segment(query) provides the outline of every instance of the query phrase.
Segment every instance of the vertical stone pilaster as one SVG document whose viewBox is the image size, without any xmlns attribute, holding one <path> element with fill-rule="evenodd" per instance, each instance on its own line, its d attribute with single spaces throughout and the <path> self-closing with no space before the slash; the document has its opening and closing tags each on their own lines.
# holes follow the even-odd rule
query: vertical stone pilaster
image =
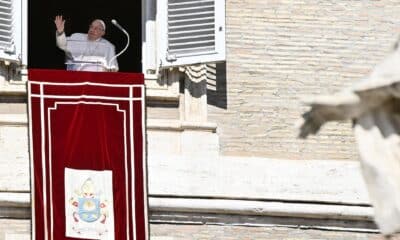
<svg viewBox="0 0 400 240">
<path fill-rule="evenodd" d="M 207 122 L 207 68 L 205 64 L 199 64 L 181 68 L 185 75 L 184 80 L 184 90 L 183 97 L 182 114 L 181 118 L 183 121 L 194 122 Z"/>
<path fill-rule="evenodd" d="M 187 66 L 179 69 L 184 75 L 183 82 L 180 83 L 184 85 L 183 86 L 180 102 L 181 115 L 181 119 L 183 130 L 181 137 L 181 154 L 188 156 L 203 156 L 218 157 L 219 153 L 219 143 L 218 136 L 215 131 L 209 129 L 209 125 L 213 125 L 208 122 L 207 115 L 207 81 L 209 78 L 210 72 L 207 64 L 199 64 L 197 65 Z"/>
</svg>

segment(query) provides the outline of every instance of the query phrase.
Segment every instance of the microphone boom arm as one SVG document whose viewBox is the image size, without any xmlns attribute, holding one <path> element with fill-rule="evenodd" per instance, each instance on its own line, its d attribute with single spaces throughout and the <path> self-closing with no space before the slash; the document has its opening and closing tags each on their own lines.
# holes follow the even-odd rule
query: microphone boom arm
<svg viewBox="0 0 400 240">
<path fill-rule="evenodd" d="M 108 63 L 108 67 L 110 70 L 110 65 L 112 62 L 113 61 L 118 57 L 124 52 L 125 52 L 128 47 L 130 43 L 130 37 L 127 31 L 123 28 L 118 23 L 114 18 L 113 20 L 112 18 L 111 23 L 114 25 L 122 31 L 126 36 L 127 37 L 127 41 L 126 45 L 123 50 L 121 50 L 118 54 L 111 58 L 109 62 Z"/>
</svg>

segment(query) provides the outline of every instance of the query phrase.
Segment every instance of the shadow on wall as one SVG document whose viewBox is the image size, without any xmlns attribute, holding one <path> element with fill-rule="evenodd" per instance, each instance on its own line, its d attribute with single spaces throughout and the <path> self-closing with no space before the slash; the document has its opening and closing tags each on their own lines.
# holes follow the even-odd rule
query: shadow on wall
<svg viewBox="0 0 400 240">
<path fill-rule="evenodd" d="M 216 107 L 224 109 L 227 109 L 227 97 L 226 66 L 226 62 L 222 63 L 212 64 L 208 65 L 209 71 L 213 72 L 215 74 L 209 74 L 212 76 L 207 78 L 207 103 Z"/>
<path fill-rule="evenodd" d="M 207 94 L 207 104 L 215 106 L 219 108 L 227 109 L 227 98 L 226 75 L 226 63 L 219 63 L 215 64 L 199 64 L 182 67 L 178 70 L 182 73 L 179 78 L 180 84 L 180 92 L 182 95 L 185 91 L 189 91 L 190 95 L 195 98 L 199 98 L 206 94 Z"/>
</svg>

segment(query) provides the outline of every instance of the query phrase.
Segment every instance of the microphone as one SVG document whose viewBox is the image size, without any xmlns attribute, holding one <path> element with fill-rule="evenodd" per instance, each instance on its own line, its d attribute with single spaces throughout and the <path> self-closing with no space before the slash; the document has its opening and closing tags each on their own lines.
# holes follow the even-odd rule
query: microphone
<svg viewBox="0 0 400 240">
<path fill-rule="evenodd" d="M 111 23 L 120 29 L 121 31 L 126 32 L 126 31 L 114 18 L 113 20 L 112 18 Z"/>
<path fill-rule="evenodd" d="M 125 34 L 127 38 L 127 42 L 125 48 L 122 50 L 116 55 L 112 58 L 110 60 L 108 64 L 109 67 L 111 63 L 114 60 L 124 52 L 125 52 L 128 47 L 130 43 L 130 37 L 127 31 L 114 19 L 113 20 L 112 18 L 111 23 L 119 29 Z"/>
</svg>

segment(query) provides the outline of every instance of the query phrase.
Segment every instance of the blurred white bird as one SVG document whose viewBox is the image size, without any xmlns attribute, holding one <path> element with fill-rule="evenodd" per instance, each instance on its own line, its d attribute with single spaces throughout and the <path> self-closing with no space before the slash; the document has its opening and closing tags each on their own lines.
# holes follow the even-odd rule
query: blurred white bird
<svg viewBox="0 0 400 240">
<path fill-rule="evenodd" d="M 392 53 L 380 64 L 376 66 L 370 75 L 352 87 L 333 95 L 312 97 L 305 98 L 303 102 L 311 108 L 302 115 L 302 121 L 299 127 L 299 138 L 305 138 L 311 134 L 316 134 L 322 125 L 329 121 L 354 120 L 354 131 L 358 146 L 361 162 L 362 171 L 369 193 L 371 202 L 374 207 L 375 220 L 381 231 L 386 237 L 400 231 L 400 50 L 397 46 Z"/>
</svg>

